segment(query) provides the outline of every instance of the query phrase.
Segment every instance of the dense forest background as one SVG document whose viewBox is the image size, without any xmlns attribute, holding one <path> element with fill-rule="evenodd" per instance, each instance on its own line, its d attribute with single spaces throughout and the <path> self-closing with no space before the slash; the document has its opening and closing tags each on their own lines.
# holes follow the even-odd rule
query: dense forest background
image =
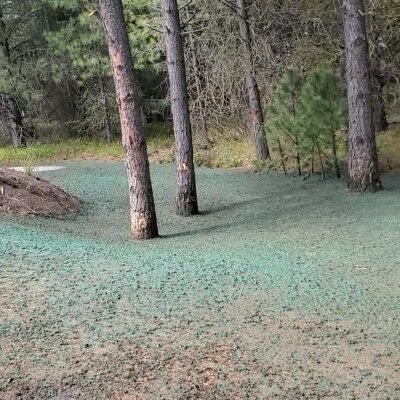
<svg viewBox="0 0 400 400">
<path fill-rule="evenodd" d="M 2 145 L 29 146 L 39 143 L 54 143 L 70 139 L 118 141 L 120 136 L 119 122 L 109 59 L 96 1 L 80 0 L 0 0 L 0 116 Z M 338 171 L 345 155 L 347 108 L 345 97 L 343 25 L 340 2 L 328 0 L 249 0 L 245 6 L 250 36 L 252 69 L 259 87 L 265 119 L 265 133 L 273 155 L 270 165 L 286 170 L 291 168 L 301 173 L 316 169 L 325 175 L 326 170 Z M 207 164 L 211 153 L 217 149 L 219 160 L 225 148 L 237 144 L 229 166 L 242 165 L 242 154 L 251 154 L 255 150 L 246 144 L 249 137 L 248 97 L 245 81 L 247 64 L 241 53 L 240 17 L 233 2 L 222 0 L 180 1 L 181 27 L 184 46 L 195 148 L 200 151 L 195 155 L 196 164 Z M 140 92 L 143 120 L 153 127 L 157 125 L 156 136 L 170 135 L 169 125 L 171 121 L 168 80 L 159 3 L 152 0 L 125 0 L 125 14 Z M 369 35 L 374 104 L 374 123 L 376 132 L 394 131 L 400 121 L 398 109 L 400 56 L 400 3 L 396 0 L 369 0 L 367 4 L 367 26 Z M 171 142 L 161 140 L 154 145 L 161 151 L 164 144 Z M 167 160 L 174 154 L 168 151 Z"/>
</svg>

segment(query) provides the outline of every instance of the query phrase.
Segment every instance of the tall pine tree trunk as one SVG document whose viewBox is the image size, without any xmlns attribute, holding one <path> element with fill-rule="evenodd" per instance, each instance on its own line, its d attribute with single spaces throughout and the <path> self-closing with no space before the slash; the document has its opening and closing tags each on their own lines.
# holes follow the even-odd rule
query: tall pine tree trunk
<svg viewBox="0 0 400 400">
<path fill-rule="evenodd" d="M 198 208 L 194 165 L 193 158 L 192 131 L 191 127 L 187 86 L 183 44 L 181 33 L 179 10 L 177 0 L 161 0 L 161 11 L 164 24 L 164 35 L 166 48 L 168 71 L 170 87 L 171 109 L 172 113 L 175 139 L 176 175 L 176 214 L 184 216 L 188 216 L 198 213 Z"/>
<path fill-rule="evenodd" d="M 251 131 L 256 150 L 257 159 L 266 160 L 270 156 L 264 132 L 264 117 L 261 103 L 260 94 L 254 71 L 253 59 L 251 47 L 251 39 L 245 0 L 236 0 L 236 8 L 239 19 L 240 34 L 243 60 L 245 69 L 246 79 L 246 84 L 248 96 L 250 116 Z"/>
<path fill-rule="evenodd" d="M 348 154 L 348 185 L 351 190 L 360 191 L 375 191 L 382 188 L 378 167 L 375 138 L 373 123 L 372 94 L 370 75 L 370 64 L 366 28 L 364 0 L 343 0 L 344 30 L 346 50 L 346 73 L 349 113 Z"/>
<path fill-rule="evenodd" d="M 158 230 L 152 189 L 144 130 L 141 118 L 133 67 L 133 62 L 123 14 L 123 8 L 121 0 L 100 0 L 101 15 L 106 35 L 112 67 L 121 124 L 123 148 L 125 152 L 126 166 L 128 178 L 131 225 L 131 232 L 133 239 L 150 239 L 158 236 Z"/>
</svg>

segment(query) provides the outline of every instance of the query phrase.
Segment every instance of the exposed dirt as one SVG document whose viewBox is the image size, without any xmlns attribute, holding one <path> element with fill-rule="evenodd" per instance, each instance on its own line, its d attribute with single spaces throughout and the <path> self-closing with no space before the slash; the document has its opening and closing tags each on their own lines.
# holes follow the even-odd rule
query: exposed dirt
<svg viewBox="0 0 400 400">
<path fill-rule="evenodd" d="M 31 218 L 0 215 L 0 400 L 48 400 L 150 400 L 157 399 L 190 400 L 273 399 L 288 400 L 311 399 L 336 400 L 400 400 L 400 323 L 399 215 L 400 176 L 384 176 L 385 191 L 377 194 L 359 195 L 348 193 L 343 182 L 299 179 L 272 174 L 251 174 L 241 171 L 196 170 L 202 215 L 187 219 L 172 214 L 174 166 L 152 166 L 152 178 L 162 238 L 138 244 L 130 240 L 126 180 L 123 165 L 115 163 L 66 163 L 67 169 L 42 173 L 52 181 L 83 199 L 83 208 L 76 217 L 63 219 Z"/>
<path fill-rule="evenodd" d="M 32 176 L 26 173 L 13 170 L 0 168 L 0 212 L 16 215 L 27 215 L 31 214 L 51 217 L 55 217 L 79 212 L 80 207 L 80 201 L 75 197 L 68 194 L 51 183 L 37 177 Z"/>
<path fill-rule="evenodd" d="M 67 339 L 60 340 L 55 334 L 50 342 L 36 346 L 28 342 L 24 344 L 24 356 L 14 356 L 3 373 L 8 377 L 8 388 L 4 393 L 2 399 L 224 399 L 269 399 L 296 400 L 301 398 L 310 399 L 397 399 L 399 364 L 390 347 L 375 343 L 368 343 L 370 331 L 354 331 L 353 327 L 316 320 L 300 320 L 294 317 L 279 320 L 261 314 L 255 321 L 240 324 L 240 330 L 225 338 L 220 338 L 218 325 L 201 335 L 189 325 L 185 327 L 178 323 L 172 330 L 165 330 L 163 321 L 156 322 L 152 331 L 133 340 L 123 339 L 100 344 L 84 345 L 78 329 Z M 4 343 L 4 354 L 12 354 L 12 343 Z M 45 357 L 39 364 L 35 357 Z M 12 379 L 16 374 L 23 378 Z"/>
</svg>

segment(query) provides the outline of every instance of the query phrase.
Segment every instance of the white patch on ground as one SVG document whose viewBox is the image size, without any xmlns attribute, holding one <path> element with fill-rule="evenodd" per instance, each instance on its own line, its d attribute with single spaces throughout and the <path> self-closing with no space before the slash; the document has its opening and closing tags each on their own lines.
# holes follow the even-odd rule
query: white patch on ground
<svg viewBox="0 0 400 400">
<path fill-rule="evenodd" d="M 60 166 L 35 166 L 37 167 L 33 167 L 32 170 L 34 172 L 43 172 L 57 170 L 63 169 L 66 167 Z M 20 172 L 26 172 L 25 168 L 23 167 L 12 167 L 8 169 Z"/>
</svg>

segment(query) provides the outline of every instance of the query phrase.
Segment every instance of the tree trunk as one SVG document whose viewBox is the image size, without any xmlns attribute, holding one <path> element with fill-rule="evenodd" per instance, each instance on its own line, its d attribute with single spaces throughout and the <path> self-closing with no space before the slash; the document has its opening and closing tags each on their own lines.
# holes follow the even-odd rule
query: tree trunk
<svg viewBox="0 0 400 400">
<path fill-rule="evenodd" d="M 373 125 L 372 94 L 370 75 L 370 66 L 366 28 L 364 0 L 343 0 L 344 30 L 346 50 L 346 73 L 349 113 L 348 156 L 348 186 L 351 190 L 360 191 L 374 191 L 382 189 L 378 167 L 374 129 Z"/>
<path fill-rule="evenodd" d="M 372 106 L 373 108 L 373 125 L 375 134 L 382 132 L 387 130 L 389 126 L 385 107 L 384 92 L 385 86 L 390 83 L 390 79 L 384 71 L 386 67 L 382 66 L 384 58 L 384 49 L 379 44 L 375 49 L 374 56 L 370 62 L 371 77 L 373 100 Z M 372 39 L 374 43 L 380 43 L 380 32 L 375 32 L 375 37 Z"/>
<path fill-rule="evenodd" d="M 175 138 L 176 176 L 176 214 L 186 216 L 196 214 L 198 211 L 194 165 L 193 158 L 192 131 L 191 127 L 187 86 L 183 44 L 180 29 L 180 20 L 177 0 L 161 0 L 161 10 L 164 26 L 164 35 L 166 48 L 172 113 Z"/>
<path fill-rule="evenodd" d="M 314 174 L 314 170 L 315 158 L 314 154 L 315 148 L 314 143 L 311 150 L 311 174 Z"/>
<path fill-rule="evenodd" d="M 285 175 L 287 175 L 287 173 L 285 163 L 284 154 L 279 137 L 277 140 L 280 154 L 281 160 L 281 164 Z"/>
<path fill-rule="evenodd" d="M 336 174 L 336 176 L 339 180 L 341 177 L 339 163 L 337 153 L 337 148 L 336 133 L 334 132 L 332 132 L 332 153 L 334 165 L 335 172 Z"/>
<path fill-rule="evenodd" d="M 250 31 L 246 9 L 245 0 L 236 0 L 236 8 L 239 19 L 240 34 L 243 60 L 246 74 L 246 84 L 248 95 L 249 106 L 251 127 L 251 131 L 255 145 L 257 158 L 261 160 L 265 160 L 270 157 L 269 151 L 264 132 L 264 118 L 258 85 L 255 76 L 251 46 Z"/>
<path fill-rule="evenodd" d="M 302 175 L 301 162 L 300 154 L 297 148 L 298 146 L 298 142 L 296 139 L 296 152 L 295 156 L 297 168 L 298 170 L 298 175 L 300 176 Z"/>
<path fill-rule="evenodd" d="M 23 123 L 23 114 L 15 97 L 5 93 L 0 93 L 0 129 L 9 136 L 14 147 L 22 147 L 26 146 L 26 138 L 24 134 Z M 0 67 L 7 71 L 7 65 L 11 62 L 10 55 L 10 46 L 8 34 L 5 23 L 3 19 L 3 10 L 0 10 Z"/>
<path fill-rule="evenodd" d="M 373 120 L 374 132 L 377 134 L 387 130 L 389 125 L 388 126 L 387 116 L 385 108 L 384 97 L 383 91 L 386 83 L 383 78 L 376 74 L 373 74 L 372 83 L 373 81 Z"/>
<path fill-rule="evenodd" d="M 324 166 L 321 154 L 321 149 L 319 143 L 318 138 L 316 138 L 316 143 L 318 154 L 319 159 L 321 168 L 322 176 L 323 174 L 323 179 L 326 179 L 326 175 Z"/>
<path fill-rule="evenodd" d="M 17 101 L 13 97 L 6 94 L 0 94 L 0 128 L 3 132 L 9 136 L 12 141 L 13 147 L 22 147 L 26 146 L 26 138 L 24 134 L 23 123 L 23 118 L 22 113 L 19 108 Z"/>
<path fill-rule="evenodd" d="M 131 225 L 131 232 L 133 239 L 150 239 L 158 236 L 158 230 L 150 174 L 144 130 L 141 118 L 136 85 L 133 68 L 133 61 L 130 49 L 128 36 L 125 25 L 121 0 L 100 0 L 101 15 L 106 35 L 109 53 L 111 61 L 121 124 L 122 142 L 125 153 L 126 165 L 128 178 Z"/>
<path fill-rule="evenodd" d="M 191 55 L 193 72 L 195 83 L 196 93 L 199 110 L 199 114 L 201 125 L 202 131 L 202 135 L 206 143 L 210 144 L 211 142 L 208 136 L 208 127 L 206 113 L 206 105 L 203 97 L 202 96 L 202 85 L 200 77 L 200 72 L 199 65 L 196 53 L 195 43 L 192 31 L 189 27 L 188 36 L 188 42 Z M 189 7 L 188 5 L 186 8 L 186 15 L 187 21 L 191 19 Z"/>
<path fill-rule="evenodd" d="M 109 109 L 105 92 L 104 84 L 101 75 L 99 75 L 99 83 L 101 95 L 101 101 L 104 109 L 105 119 L 105 136 L 108 142 L 111 142 L 113 137 L 113 131 L 112 124 L 111 122 Z"/>
</svg>

